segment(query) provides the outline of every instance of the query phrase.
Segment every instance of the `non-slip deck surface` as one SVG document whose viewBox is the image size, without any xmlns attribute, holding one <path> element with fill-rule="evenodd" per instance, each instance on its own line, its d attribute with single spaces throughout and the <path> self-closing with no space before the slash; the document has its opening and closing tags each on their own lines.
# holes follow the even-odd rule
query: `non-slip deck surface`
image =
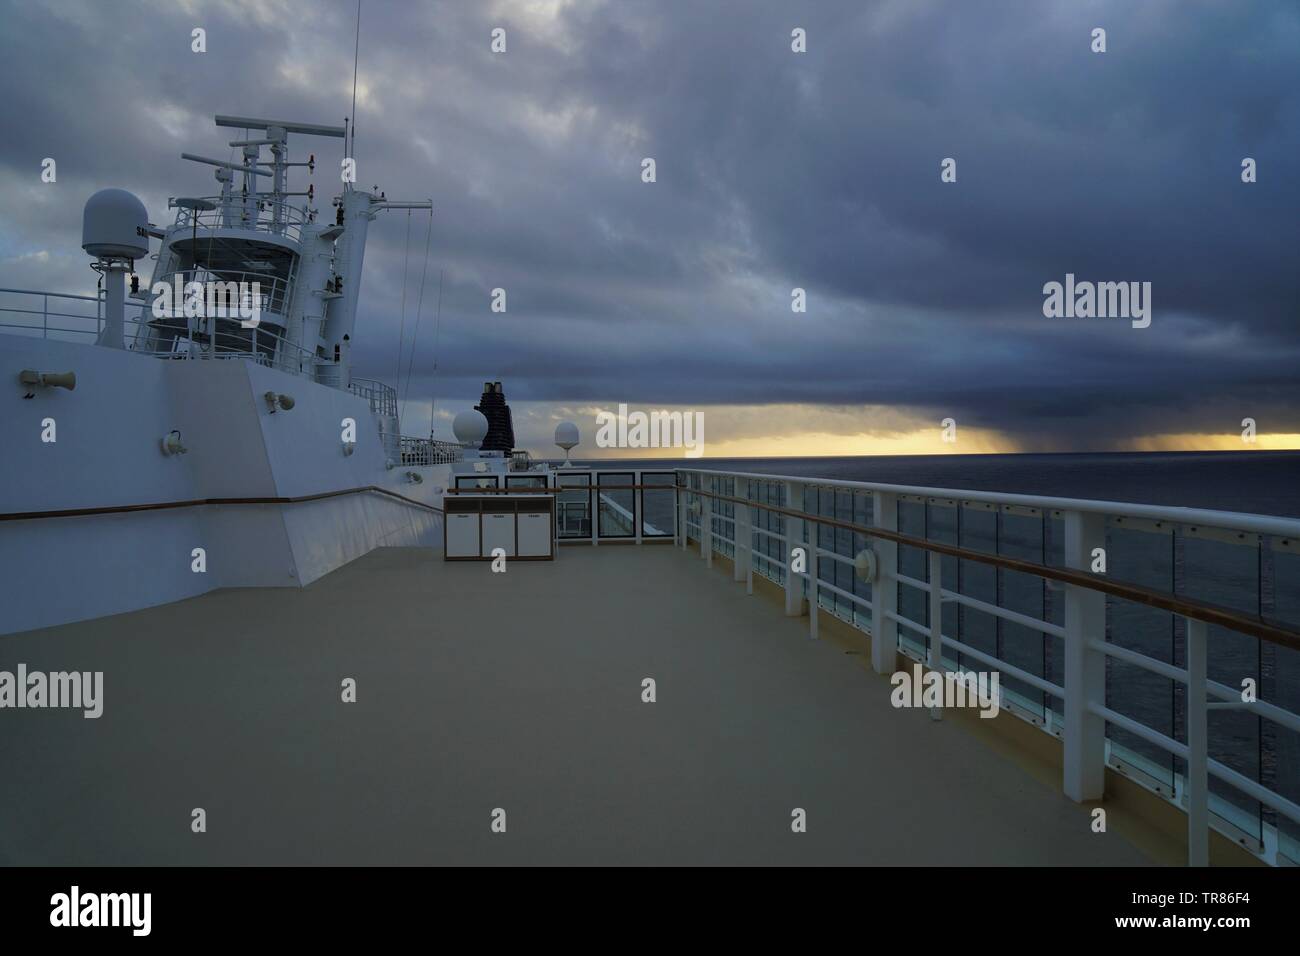
<svg viewBox="0 0 1300 956">
<path fill-rule="evenodd" d="M 107 619 L 0 638 L 0 669 L 104 671 L 104 715 L 88 721 L 77 711 L 4 710 L 0 715 L 0 864 L 1140 864 L 1147 860 L 1119 835 L 1091 833 L 1087 812 L 977 741 L 954 721 L 932 722 L 924 712 L 891 708 L 888 687 L 830 641 L 809 642 L 806 627 L 678 549 L 646 547 L 563 548 L 555 563 L 518 563 L 495 575 L 486 564 L 445 563 L 426 550 L 379 550 L 304 589 L 233 590 Z M 357 703 L 341 702 L 342 679 L 356 679 Z M 191 810 L 206 810 L 207 833 L 191 832 Z M 791 832 L 793 809 L 806 811 L 807 833 Z M 642 680 L 655 679 L 657 702 L 642 703 Z M 496 808 L 505 810 L 506 833 L 491 831 Z"/>
</svg>

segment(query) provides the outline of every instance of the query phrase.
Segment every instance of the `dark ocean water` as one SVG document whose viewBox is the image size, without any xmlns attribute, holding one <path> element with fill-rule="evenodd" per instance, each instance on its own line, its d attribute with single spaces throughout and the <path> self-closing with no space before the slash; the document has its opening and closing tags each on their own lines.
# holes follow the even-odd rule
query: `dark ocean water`
<svg viewBox="0 0 1300 956">
<path fill-rule="evenodd" d="M 584 462 L 596 468 L 691 468 L 1066 497 L 1300 517 L 1300 452 L 1158 453 L 663 460 Z M 1176 533 L 1111 528 L 1106 535 L 1110 576 L 1300 625 L 1300 554 L 1249 542 L 1246 546 Z M 1059 520 L 964 510 L 909 502 L 900 506 L 900 531 L 1049 564 L 1062 564 L 1063 529 Z M 1300 801 L 1300 735 L 1241 712 L 1213 711 L 1210 717 L 1211 757 L 1291 798 Z M 1210 628 L 1210 678 L 1237 688 L 1245 677 L 1257 681 L 1261 698 L 1300 713 L 1300 653 L 1217 628 Z M 1063 682 L 1060 640 L 948 603 L 944 609 L 944 632 L 1039 676 Z M 1175 738 L 1185 740 L 1183 687 L 1173 681 L 1112 658 L 1107 667 L 1107 705 Z M 1040 579 L 945 557 L 944 582 L 959 581 L 962 592 L 1053 623 L 1063 623 L 1063 599 Z M 1184 665 L 1184 621 L 1169 613 L 1108 599 L 1107 640 L 1165 662 Z M 1171 785 L 1183 762 L 1112 725 L 1107 734 L 1161 783 Z M 869 524 L 869 500 L 825 492 L 804 501 L 805 509 Z M 1258 835 L 1261 807 L 1215 781 L 1213 790 L 1236 808 L 1233 822 Z M 824 562 L 823 580 L 864 597 L 870 592 L 837 562 Z M 1036 712 L 1059 711 L 1059 702 L 1009 678 L 1003 686 L 1022 694 Z M 899 611 L 916 621 L 926 620 L 925 594 L 900 586 Z M 926 557 L 918 548 L 900 550 L 900 570 L 916 578 L 926 578 Z M 653 505 L 647 495 L 645 519 L 671 525 L 671 496 L 657 495 Z M 851 555 L 863 543 L 845 532 L 827 531 L 821 545 Z M 1300 852 L 1300 827 L 1277 818 L 1293 857 Z M 837 610 L 853 613 L 849 601 Z"/>
<path fill-rule="evenodd" d="M 1233 452 L 1066 454 L 732 459 L 710 458 L 626 462 L 598 461 L 582 462 L 600 468 L 626 466 L 699 468 L 1055 496 L 1214 509 L 1300 517 L 1300 451 Z"/>
</svg>

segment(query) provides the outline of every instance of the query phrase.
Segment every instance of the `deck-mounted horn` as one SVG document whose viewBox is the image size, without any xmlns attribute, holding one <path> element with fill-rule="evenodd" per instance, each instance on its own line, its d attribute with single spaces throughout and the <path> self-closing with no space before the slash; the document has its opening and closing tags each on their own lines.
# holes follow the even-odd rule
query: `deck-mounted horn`
<svg viewBox="0 0 1300 956">
<path fill-rule="evenodd" d="M 32 390 L 36 387 L 56 387 L 65 388 L 70 391 L 76 388 L 76 377 L 75 372 L 70 371 L 62 373 L 43 373 L 36 370 L 26 369 L 19 372 L 19 382 L 28 389 L 25 398 L 33 398 L 36 393 Z"/>
</svg>

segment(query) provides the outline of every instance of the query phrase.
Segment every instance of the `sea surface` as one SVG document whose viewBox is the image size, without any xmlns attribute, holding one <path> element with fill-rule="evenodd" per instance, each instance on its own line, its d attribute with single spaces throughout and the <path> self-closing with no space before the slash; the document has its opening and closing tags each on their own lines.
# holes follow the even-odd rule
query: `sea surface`
<svg viewBox="0 0 1300 956">
<path fill-rule="evenodd" d="M 581 462 L 600 469 L 624 466 L 713 469 L 974 490 L 1082 498 L 1300 517 L 1300 451 L 892 456 L 727 459 L 717 458 L 647 460 L 638 462 L 601 460 Z"/>
<path fill-rule="evenodd" d="M 594 468 L 687 468 L 1114 501 L 1300 518 L 1300 452 L 1066 454 L 587 461 Z M 1238 544 L 1186 535 L 1181 531 L 1109 528 L 1107 534 L 1108 574 L 1115 578 L 1300 625 L 1300 554 L 1254 541 Z M 1058 520 L 929 505 L 900 504 L 900 531 L 967 547 L 1058 565 L 1063 560 L 1063 528 Z M 1300 803 L 1300 735 L 1243 712 L 1210 712 L 1211 757 Z M 1216 628 L 1210 628 L 1209 677 L 1236 689 L 1245 678 L 1256 682 L 1260 697 L 1300 713 L 1300 652 Z M 971 609 L 945 604 L 943 632 L 1059 685 L 1063 679 L 1060 640 Z M 1185 702 L 1182 684 L 1111 658 L 1107 667 L 1107 706 L 1185 742 Z M 1064 599 L 1038 578 L 945 557 L 944 584 L 957 580 L 963 593 L 1060 625 Z M 1180 667 L 1184 664 L 1185 622 L 1169 613 L 1108 598 L 1106 640 Z M 1262 837 L 1261 821 L 1278 824 L 1287 854 L 1300 860 L 1300 828 L 1214 780 L 1218 811 L 1250 835 Z M 1170 788 L 1184 763 L 1112 724 L 1107 731 L 1122 760 Z M 869 525 L 870 497 L 820 492 L 804 501 L 805 509 Z M 1060 701 L 1010 678 L 1002 686 L 1018 693 L 1031 713 L 1059 716 Z M 819 576 L 838 587 L 867 598 L 870 589 L 836 561 Z M 671 493 L 647 493 L 644 520 L 671 527 Z M 900 584 L 899 612 L 924 624 L 927 612 L 924 593 Z M 850 555 L 864 544 L 860 536 L 827 529 L 820 545 Z M 900 570 L 924 580 L 927 557 L 920 549 L 900 549 Z M 839 613 L 862 613 L 851 602 L 831 595 Z"/>
</svg>

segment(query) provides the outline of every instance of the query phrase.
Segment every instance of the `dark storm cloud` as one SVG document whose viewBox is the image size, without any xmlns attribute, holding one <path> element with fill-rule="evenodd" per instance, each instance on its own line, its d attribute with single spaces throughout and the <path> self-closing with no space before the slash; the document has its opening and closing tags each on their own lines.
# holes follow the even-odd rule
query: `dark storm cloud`
<svg viewBox="0 0 1300 956">
<path fill-rule="evenodd" d="M 1097 446 L 1152 432 L 1231 431 L 1248 415 L 1267 431 L 1300 432 L 1297 378 L 1300 232 L 1300 9 L 1293 4 L 961 2 L 380 4 L 363 4 L 358 153 L 360 180 L 401 198 L 432 197 L 437 207 L 409 395 L 466 401 L 484 378 L 505 378 L 512 398 L 559 402 L 888 404 L 957 419 L 1042 446 Z M 90 274 L 76 245 L 81 202 L 92 189 L 115 184 L 138 191 L 161 222 L 167 196 L 211 191 L 210 172 L 180 162 L 179 151 L 226 155 L 211 114 L 224 112 L 338 123 L 350 108 L 353 4 L 251 2 L 131 8 L 115 4 L 12 5 L 3 12 L 0 284 L 84 289 Z M 397 213 L 372 228 L 358 351 L 363 374 L 394 378 L 399 328 L 413 333 L 427 219 Z M 1041 287 L 1070 271 L 1081 279 L 1151 281 L 1155 321 L 1142 331 L 1121 320 L 1044 319 Z M 328 198 L 339 156 L 336 140 L 299 144 L 318 153 L 317 192 Z M 59 158 L 59 186 L 38 184 L 43 156 Z M 493 56 L 487 45 L 492 26 L 507 28 L 508 53 Z M 791 287 L 808 289 L 809 313 L 790 313 Z M 209 53 L 190 53 L 191 27 L 207 28 Z M 1259 161 L 1260 182 L 1240 183 L 1242 157 Z M 509 313 L 488 312 L 492 288 L 507 289 Z M 957 158 L 958 183 L 939 182 L 940 159 Z M 1092 27 L 1107 28 L 1108 53 L 1089 52 Z M 790 52 L 792 27 L 807 28 L 809 53 Z M 658 183 L 639 182 L 643 156 L 657 159 Z M 440 275 L 442 306 L 434 358 L 434 319 Z"/>
</svg>

